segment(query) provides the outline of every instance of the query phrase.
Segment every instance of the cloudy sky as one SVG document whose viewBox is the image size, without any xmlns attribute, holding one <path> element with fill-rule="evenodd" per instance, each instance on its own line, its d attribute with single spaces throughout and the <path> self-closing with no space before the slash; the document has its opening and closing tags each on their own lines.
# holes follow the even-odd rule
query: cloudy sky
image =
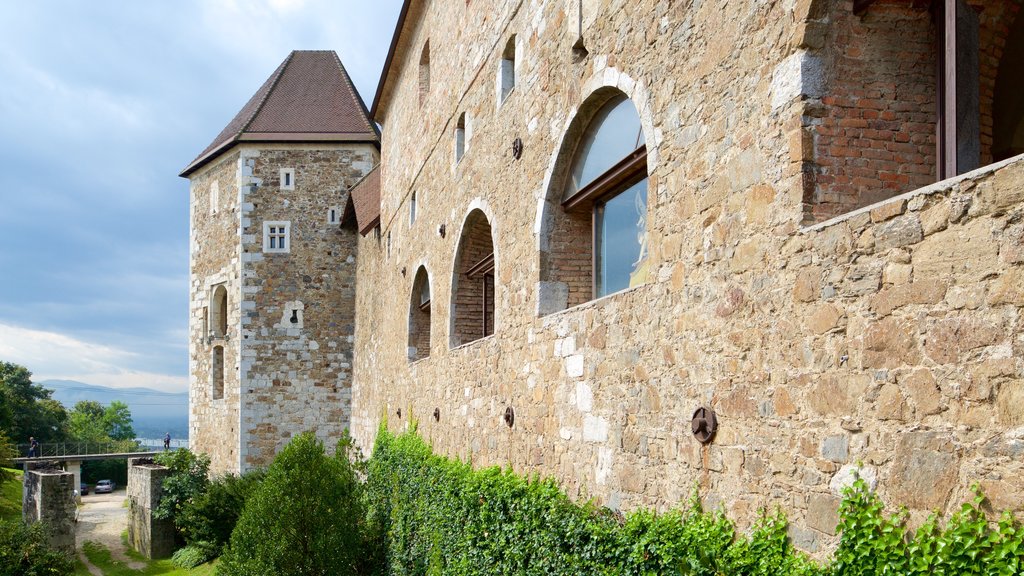
<svg viewBox="0 0 1024 576">
<path fill-rule="evenodd" d="M 54 0 L 38 1 L 0 0 L 0 231 L 0 359 L 28 366 L 36 381 L 58 378 L 110 386 L 145 386 L 172 391 L 187 390 L 188 183 L 175 175 L 215 137 L 292 49 L 332 49 L 337 51 L 365 101 L 372 100 L 402 0 L 117 0 Z"/>
</svg>

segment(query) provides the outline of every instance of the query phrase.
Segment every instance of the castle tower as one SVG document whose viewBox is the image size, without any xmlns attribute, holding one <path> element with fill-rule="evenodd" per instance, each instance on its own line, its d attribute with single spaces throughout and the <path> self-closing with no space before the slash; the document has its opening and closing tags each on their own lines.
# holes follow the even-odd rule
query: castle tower
<svg viewBox="0 0 1024 576">
<path fill-rule="evenodd" d="M 349 191 L 379 160 L 379 138 L 354 85 L 334 51 L 297 51 L 292 52 L 212 143 L 179 174 L 190 180 L 190 433 L 193 449 L 211 456 L 213 473 L 238 472 L 269 464 L 276 452 L 296 433 L 311 429 L 331 447 L 350 421 L 355 282 L 356 232 L 340 223 Z"/>
</svg>

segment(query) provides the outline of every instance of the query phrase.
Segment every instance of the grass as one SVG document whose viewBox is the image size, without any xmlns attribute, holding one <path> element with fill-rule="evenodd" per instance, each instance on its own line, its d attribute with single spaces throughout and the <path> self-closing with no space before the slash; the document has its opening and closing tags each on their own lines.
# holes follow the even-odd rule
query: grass
<svg viewBox="0 0 1024 576">
<path fill-rule="evenodd" d="M 133 571 L 124 564 L 113 558 L 111 553 L 105 546 L 89 541 L 84 544 L 83 550 L 90 563 L 100 569 L 105 576 L 213 576 L 215 572 L 216 561 L 202 565 L 190 570 L 177 567 L 173 565 L 170 559 L 165 559 L 149 561 L 133 550 L 128 549 L 127 554 L 130 558 L 147 564 L 143 569 Z M 85 576 L 90 573 L 80 561 L 76 566 L 75 576 Z"/>
<path fill-rule="evenodd" d="M 17 520 L 21 519 L 22 513 L 22 470 L 13 470 L 16 475 L 15 480 L 3 484 L 0 488 L 0 520 Z"/>
</svg>

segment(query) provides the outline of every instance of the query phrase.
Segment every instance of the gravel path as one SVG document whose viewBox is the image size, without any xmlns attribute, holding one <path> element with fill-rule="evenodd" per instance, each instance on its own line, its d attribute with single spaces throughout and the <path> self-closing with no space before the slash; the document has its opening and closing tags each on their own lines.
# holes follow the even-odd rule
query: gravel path
<svg viewBox="0 0 1024 576">
<path fill-rule="evenodd" d="M 120 534 L 127 529 L 128 510 L 124 505 L 127 496 L 122 488 L 111 494 L 92 494 L 82 497 L 83 505 L 79 510 L 78 521 L 76 529 L 76 547 L 80 558 L 94 575 L 102 576 L 102 572 L 88 562 L 82 550 L 83 543 L 93 540 L 109 549 L 114 559 L 136 570 L 144 568 L 147 564 L 127 558 Z"/>
</svg>

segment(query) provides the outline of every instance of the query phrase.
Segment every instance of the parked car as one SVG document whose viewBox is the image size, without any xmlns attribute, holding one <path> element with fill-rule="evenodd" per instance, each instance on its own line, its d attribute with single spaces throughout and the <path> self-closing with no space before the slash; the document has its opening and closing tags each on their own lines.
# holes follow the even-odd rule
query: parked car
<svg viewBox="0 0 1024 576">
<path fill-rule="evenodd" d="M 110 480 L 101 480 L 96 483 L 94 490 L 96 494 L 105 493 L 112 493 L 115 488 L 115 483 Z"/>
<path fill-rule="evenodd" d="M 84 496 L 89 494 L 89 485 L 83 482 L 80 486 L 79 494 Z"/>
</svg>

